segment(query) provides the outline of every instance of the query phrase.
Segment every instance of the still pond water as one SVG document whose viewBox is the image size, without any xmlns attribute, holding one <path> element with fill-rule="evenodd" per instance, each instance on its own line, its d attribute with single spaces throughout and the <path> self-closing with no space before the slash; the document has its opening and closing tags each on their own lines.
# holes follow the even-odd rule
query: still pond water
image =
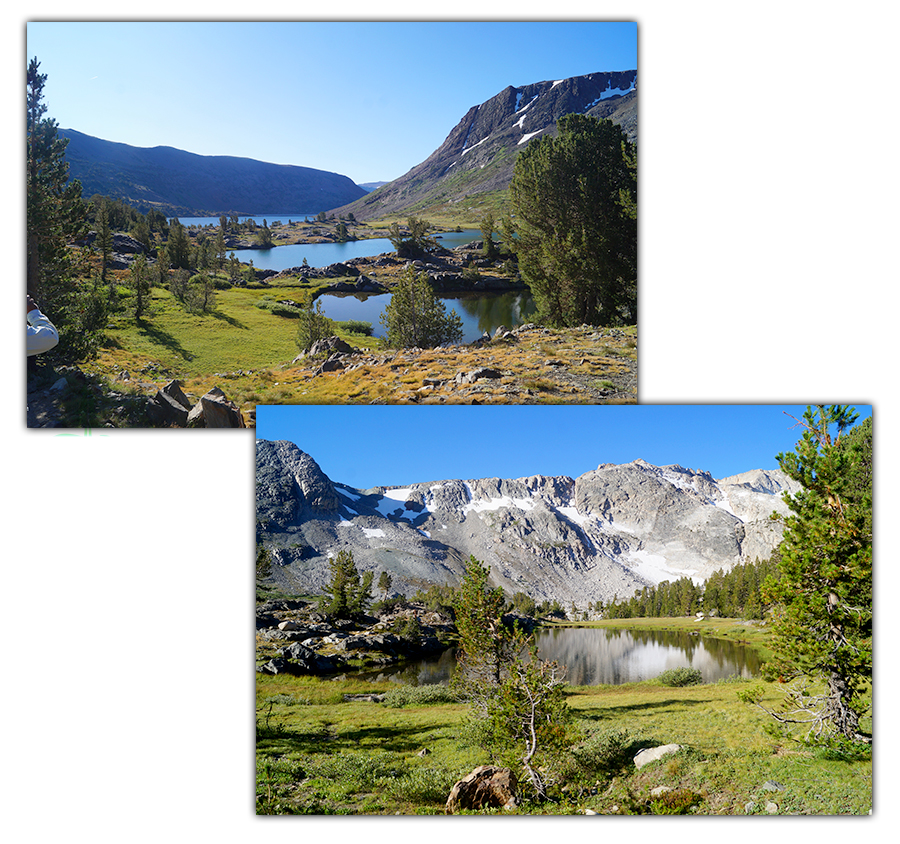
<svg viewBox="0 0 900 844">
<path fill-rule="evenodd" d="M 536 312 L 533 299 L 527 290 L 500 294 L 482 293 L 442 297 L 447 310 L 459 314 L 463 324 L 463 343 L 470 343 L 486 332 L 491 335 L 501 324 L 511 329 L 528 322 Z M 279 271 L 302 265 L 305 258 L 310 267 L 322 267 L 360 257 L 370 257 L 393 251 L 393 246 L 388 238 L 376 238 L 342 243 L 322 243 L 281 246 L 266 250 L 235 250 L 234 255 L 243 263 L 252 261 L 255 268 Z M 318 298 L 324 314 L 334 320 L 361 320 L 372 324 L 374 337 L 383 337 L 385 333 L 379 319 L 390 300 L 390 294 L 363 295 L 343 294 L 324 294 Z M 460 232 L 444 232 L 439 235 L 440 243 L 448 249 L 469 243 L 482 237 L 479 229 L 467 229 Z"/>
<path fill-rule="evenodd" d="M 559 662 L 567 667 L 566 680 L 571 685 L 621 684 L 655 678 L 664 671 L 684 667 L 699 669 L 706 684 L 731 676 L 752 677 L 759 674 L 760 661 L 756 652 L 730 641 L 691 635 L 683 631 L 636 630 L 605 628 L 556 628 L 538 631 L 538 652 L 543 659 Z M 402 666 L 357 675 L 374 679 L 378 677 L 406 684 L 419 685 L 448 682 L 455 666 L 454 651 L 449 649 L 436 658 L 406 663 Z"/>
<path fill-rule="evenodd" d="M 461 294 L 451 297 L 442 297 L 446 310 L 459 314 L 463 325 L 463 343 L 470 343 L 483 335 L 484 331 L 491 335 L 497 327 L 503 325 L 511 329 L 528 322 L 535 312 L 534 300 L 528 290 L 497 294 L 484 293 L 474 294 Z M 326 316 L 337 321 L 354 319 L 372 323 L 374 336 L 383 337 L 386 331 L 378 320 L 392 297 L 390 293 L 366 296 L 347 294 L 324 294 L 316 298 Z"/>
<path fill-rule="evenodd" d="M 235 257 L 243 263 L 253 262 L 254 268 L 280 271 L 301 266 L 305 258 L 309 267 L 317 268 L 340 262 L 345 262 L 354 258 L 372 257 L 395 250 L 389 238 L 371 238 L 361 240 L 338 243 L 331 242 L 277 246 L 270 249 L 245 249 L 233 250 Z M 445 247 L 451 249 L 483 238 L 479 229 L 468 229 L 461 232 L 446 232 L 438 234 L 439 242 Z"/>
<path fill-rule="evenodd" d="M 264 250 L 258 249 L 233 250 L 235 257 L 244 264 L 252 261 L 254 268 L 280 271 L 303 265 L 304 258 L 308 266 L 317 268 L 362 257 L 371 257 L 394 251 L 389 238 L 373 238 L 343 243 L 319 243 L 282 246 Z M 443 298 L 446 308 L 458 314 L 463 322 L 463 343 L 471 343 L 485 333 L 492 334 L 501 325 L 511 329 L 530 321 L 536 311 L 533 299 L 528 291 L 498 294 L 494 293 L 461 294 Z M 318 298 L 324 314 L 333 320 L 360 320 L 373 324 L 373 336 L 384 337 L 385 331 L 379 320 L 390 299 L 390 294 L 366 295 L 340 294 L 324 294 Z M 458 232 L 442 232 L 435 236 L 448 250 L 483 238 L 480 229 L 466 229 Z M 252 219 L 259 223 L 314 218 L 315 214 L 296 213 L 287 215 L 276 214 L 239 217 L 241 221 Z M 219 217 L 179 217 L 182 225 L 219 226 Z"/>
<path fill-rule="evenodd" d="M 320 243 L 280 246 L 269 249 L 244 249 L 232 250 L 236 258 L 243 263 L 253 262 L 254 268 L 280 271 L 302 265 L 305 257 L 308 266 L 318 268 L 360 257 L 371 257 L 395 250 L 389 238 L 372 238 L 342 243 Z M 466 229 L 459 232 L 440 232 L 435 236 L 443 246 L 450 249 L 481 239 L 482 235 L 480 229 Z M 296 213 L 287 215 L 256 215 L 238 217 L 241 222 L 250 219 L 261 225 L 265 221 L 270 224 L 279 221 L 313 219 L 315 214 Z M 219 226 L 219 217 L 183 217 L 178 219 L 184 226 Z"/>
</svg>

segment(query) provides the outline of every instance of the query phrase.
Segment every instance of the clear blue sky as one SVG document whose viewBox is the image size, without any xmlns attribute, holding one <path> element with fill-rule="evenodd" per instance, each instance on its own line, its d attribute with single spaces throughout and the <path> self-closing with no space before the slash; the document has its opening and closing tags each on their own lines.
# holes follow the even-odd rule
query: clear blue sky
<svg viewBox="0 0 900 844">
<path fill-rule="evenodd" d="M 36 57 L 48 78 L 44 93 L 49 115 L 62 127 L 138 147 L 170 146 L 205 155 L 231 155 L 338 172 L 357 182 L 392 180 L 404 174 L 438 147 L 470 107 L 483 102 L 507 87 L 597 72 L 637 68 L 637 24 L 627 22 L 31 22 L 27 24 L 27 58 Z"/>
<path fill-rule="evenodd" d="M 778 469 L 776 454 L 793 450 L 802 433 L 794 419 L 801 419 L 806 405 L 763 405 L 503 406 L 340 407 L 326 406 L 258 406 L 256 439 L 291 441 L 313 457 L 331 479 L 360 489 L 454 478 L 506 477 L 515 478 L 536 474 L 577 476 L 604 463 L 625 463 L 640 458 L 656 465 L 679 464 L 721 478 L 754 469 Z M 871 406 L 856 406 L 861 421 L 871 414 Z"/>
</svg>

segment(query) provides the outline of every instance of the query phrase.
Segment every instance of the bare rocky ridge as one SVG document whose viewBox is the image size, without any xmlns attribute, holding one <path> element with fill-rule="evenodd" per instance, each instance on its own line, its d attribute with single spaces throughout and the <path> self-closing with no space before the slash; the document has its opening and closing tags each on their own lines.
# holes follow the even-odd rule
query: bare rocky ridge
<svg viewBox="0 0 900 844">
<path fill-rule="evenodd" d="M 620 125 L 630 140 L 637 141 L 637 70 L 593 74 L 554 81 L 545 81 L 518 87 L 509 86 L 484 103 L 471 107 L 437 150 L 407 173 L 362 198 L 330 212 L 338 216 L 352 213 L 359 220 L 375 219 L 430 204 L 459 202 L 470 196 L 507 188 L 511 180 L 517 155 L 533 137 L 556 134 L 556 121 L 565 114 L 578 113 L 611 120 Z"/>
<path fill-rule="evenodd" d="M 329 581 L 329 558 L 343 548 L 352 551 L 359 570 L 388 571 L 395 591 L 408 595 L 431 584 L 458 584 L 469 554 L 491 566 L 493 581 L 511 593 L 522 591 L 539 600 L 585 603 L 628 596 L 641 586 L 686 576 L 702 581 L 716 570 L 767 556 L 781 539 L 781 523 L 770 519 L 771 512 L 787 513 L 782 492 L 795 493 L 798 487 L 779 471 L 756 470 L 716 481 L 710 474 L 675 465 L 660 467 L 638 460 L 622 465 L 604 464 L 578 478 L 537 476 L 515 479 L 490 478 L 434 481 L 402 488 L 380 487 L 362 491 L 330 480 L 311 457 L 291 442 L 257 441 L 257 541 L 269 548 L 274 560 L 272 582 L 285 589 L 318 591 Z"/>
</svg>

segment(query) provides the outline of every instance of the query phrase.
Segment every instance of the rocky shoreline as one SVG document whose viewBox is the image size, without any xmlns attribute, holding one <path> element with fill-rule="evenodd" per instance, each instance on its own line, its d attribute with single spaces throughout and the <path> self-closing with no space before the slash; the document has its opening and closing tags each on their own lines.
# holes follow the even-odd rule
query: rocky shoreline
<svg viewBox="0 0 900 844">
<path fill-rule="evenodd" d="M 257 603 L 256 611 L 256 673 L 323 676 L 399 664 L 406 660 L 439 655 L 457 642 L 457 632 L 451 612 L 428 609 L 423 603 L 405 600 L 391 603 L 390 608 L 351 620 L 332 618 L 318 611 L 312 602 L 299 599 L 276 598 Z M 516 614 L 504 615 L 504 624 L 516 622 L 528 633 L 536 627 L 535 620 Z"/>
<path fill-rule="evenodd" d="M 314 604 L 299 599 L 272 599 L 256 605 L 257 672 L 269 674 L 318 675 L 336 674 L 346 670 L 392 665 L 407 659 L 438 654 L 452 646 L 457 632 L 450 616 L 441 612 L 428 610 L 421 604 L 404 602 L 401 607 L 375 615 L 365 615 L 354 621 L 331 618 L 317 611 Z"/>
</svg>

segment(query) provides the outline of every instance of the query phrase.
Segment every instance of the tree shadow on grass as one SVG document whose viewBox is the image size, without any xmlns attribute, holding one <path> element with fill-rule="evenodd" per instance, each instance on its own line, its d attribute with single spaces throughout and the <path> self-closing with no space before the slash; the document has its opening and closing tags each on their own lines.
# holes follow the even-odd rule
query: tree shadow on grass
<svg viewBox="0 0 900 844">
<path fill-rule="evenodd" d="M 244 330 L 249 330 L 247 325 L 246 325 L 235 318 L 219 311 L 212 311 L 210 315 L 219 320 L 223 321 L 236 328 Z"/>
<path fill-rule="evenodd" d="M 149 324 L 142 324 L 139 330 L 140 335 L 146 338 L 151 342 L 157 345 L 161 346 L 178 355 L 183 359 L 189 361 L 195 356 L 170 334 L 156 327 Z"/>
<path fill-rule="evenodd" d="M 601 722 L 619 719 L 623 717 L 638 715 L 648 710 L 671 707 L 690 706 L 709 702 L 702 700 L 680 699 L 668 699 L 659 701 L 617 706 L 606 706 L 601 710 L 578 711 L 578 716 L 584 720 Z"/>
<path fill-rule="evenodd" d="M 421 749 L 425 740 L 422 734 L 430 732 L 420 726 L 400 727 L 396 726 L 382 727 L 376 726 L 356 728 L 335 733 L 331 728 L 311 725 L 299 728 L 281 725 L 269 727 L 259 724 L 257 728 L 257 751 L 269 754 L 282 754 L 293 751 L 309 754 L 348 751 L 360 751 L 387 750 L 398 753 L 407 753 Z"/>
</svg>

